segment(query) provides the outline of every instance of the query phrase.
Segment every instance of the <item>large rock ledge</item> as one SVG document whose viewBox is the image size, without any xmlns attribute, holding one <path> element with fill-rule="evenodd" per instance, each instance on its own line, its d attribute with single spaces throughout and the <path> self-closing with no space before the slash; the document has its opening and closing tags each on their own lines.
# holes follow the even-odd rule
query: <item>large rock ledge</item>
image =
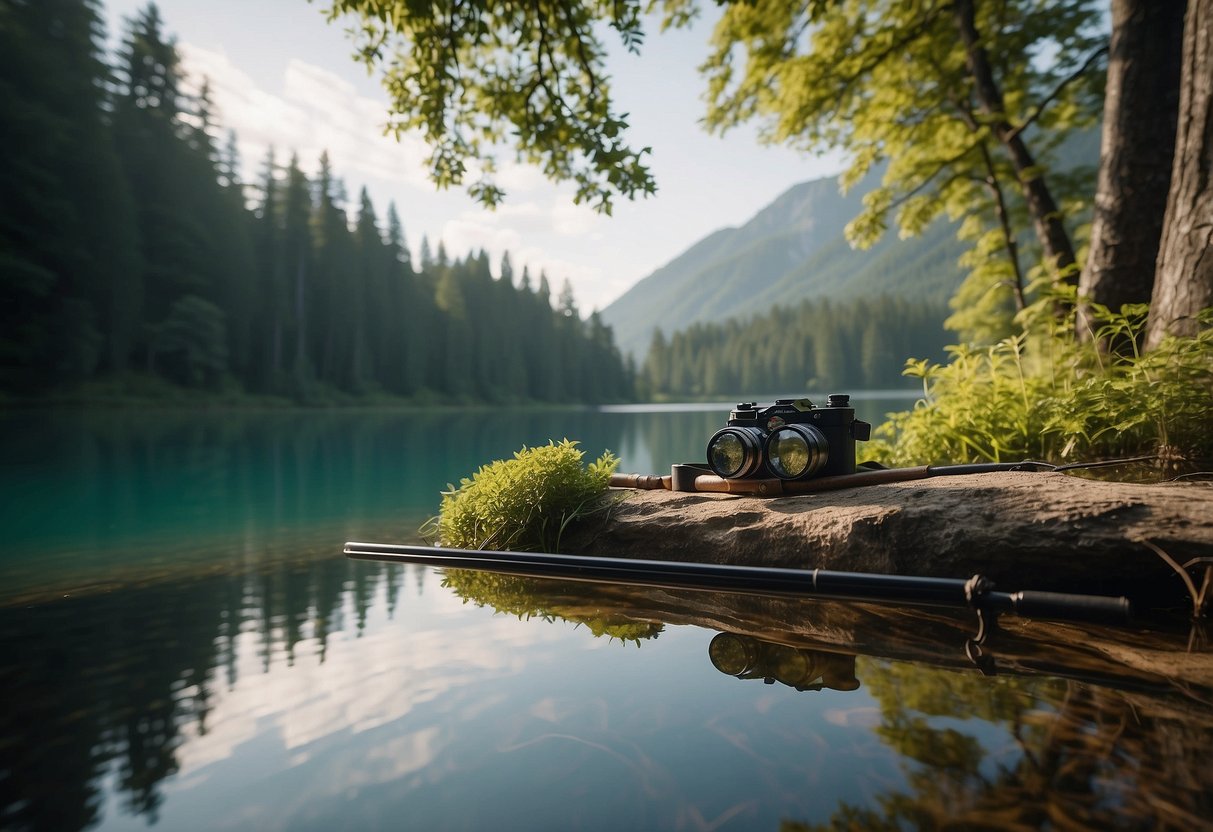
<svg viewBox="0 0 1213 832">
<path fill-rule="evenodd" d="M 980 572 L 1006 590 L 1029 589 L 1185 597 L 1189 596 L 1175 570 L 1141 540 L 1149 541 L 1179 563 L 1213 555 L 1213 485 L 1206 483 L 1131 484 L 1088 480 L 1055 473 L 1000 473 L 936 478 L 790 497 L 764 498 L 710 494 L 615 490 L 621 500 L 605 515 L 567 534 L 561 549 L 575 553 L 642 558 L 961 578 Z"/>
</svg>

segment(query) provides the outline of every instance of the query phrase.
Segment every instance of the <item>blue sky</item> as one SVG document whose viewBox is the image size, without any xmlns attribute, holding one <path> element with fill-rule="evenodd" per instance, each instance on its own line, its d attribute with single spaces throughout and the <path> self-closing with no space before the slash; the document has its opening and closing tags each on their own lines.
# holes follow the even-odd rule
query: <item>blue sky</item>
<svg viewBox="0 0 1213 832">
<path fill-rule="evenodd" d="M 536 169 L 501 162 L 501 181 L 509 191 L 505 205 L 493 212 L 480 208 L 460 190 L 437 191 L 425 177 L 424 148 L 414 139 L 397 142 L 382 135 L 387 103 L 378 81 L 350 57 L 352 49 L 340 23 L 327 24 L 323 4 L 297 0 L 159 0 L 167 31 L 177 37 L 185 69 L 194 80 L 209 77 L 223 127 L 235 129 L 247 178 L 253 178 L 271 144 L 283 163 L 293 149 L 299 153 L 303 169 L 314 173 L 321 150 L 327 149 L 354 203 L 360 188 L 366 185 L 382 220 L 390 200 L 395 202 L 414 254 L 425 234 L 435 250 L 440 239 L 454 257 L 484 247 L 496 261 L 508 249 L 517 268 L 545 269 L 555 290 L 569 278 L 583 313 L 605 306 L 645 276 L 715 229 L 742 224 L 780 193 L 798 182 L 838 173 L 838 156 L 817 157 L 786 149 L 759 146 L 752 128 L 737 129 L 723 138 L 707 135 L 697 124 L 703 113 L 704 83 L 695 70 L 705 57 L 711 26 L 702 22 L 691 30 L 659 34 L 653 27 L 639 57 L 616 49 L 611 65 L 618 110 L 630 113 L 630 139 L 634 146 L 650 146 L 659 193 L 639 202 L 618 201 L 612 218 L 572 203 L 572 186 L 549 183 Z M 111 41 L 122 35 L 122 21 L 146 4 L 140 0 L 110 0 L 106 4 Z"/>
</svg>

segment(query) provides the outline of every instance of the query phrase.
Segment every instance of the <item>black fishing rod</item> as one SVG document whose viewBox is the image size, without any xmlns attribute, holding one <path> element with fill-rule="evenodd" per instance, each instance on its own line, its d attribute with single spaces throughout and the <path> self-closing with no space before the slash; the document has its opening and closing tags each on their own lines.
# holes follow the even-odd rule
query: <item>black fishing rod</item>
<svg viewBox="0 0 1213 832">
<path fill-rule="evenodd" d="M 918 466 L 902 468 L 858 467 L 856 472 L 798 480 L 785 480 L 774 478 L 726 478 L 716 475 L 707 465 L 688 463 L 675 464 L 668 476 L 619 473 L 611 475 L 609 482 L 610 487 L 646 490 L 667 490 L 681 492 L 721 493 L 767 497 L 805 494 L 942 477 L 1007 472 L 1051 472 L 1055 473 L 1153 460 L 1154 455 L 1133 458 L 1058 465 L 1028 460 L 1017 462 Z"/>
<path fill-rule="evenodd" d="M 998 592 L 987 578 L 977 575 L 967 579 L 956 579 L 749 566 L 572 555 L 458 549 L 416 545 L 349 542 L 344 547 L 345 556 L 356 559 L 401 562 L 502 573 L 524 577 L 558 579 L 583 582 L 768 595 L 953 607 L 969 607 L 987 612 L 1057 620 L 1126 622 L 1131 612 L 1128 598 L 1036 591 Z"/>
</svg>

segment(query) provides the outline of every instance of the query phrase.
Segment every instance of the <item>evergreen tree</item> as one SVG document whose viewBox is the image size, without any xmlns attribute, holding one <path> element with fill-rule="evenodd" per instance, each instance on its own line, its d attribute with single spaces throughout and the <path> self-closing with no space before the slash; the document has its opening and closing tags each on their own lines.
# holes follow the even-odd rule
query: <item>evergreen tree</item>
<svg viewBox="0 0 1213 832">
<path fill-rule="evenodd" d="M 5 159 L 0 169 L 0 324 L 3 331 L 0 386 L 29 390 L 61 380 L 84 378 L 97 369 L 124 370 L 137 331 L 142 300 L 137 227 L 132 199 L 115 154 L 108 122 L 109 104 L 103 92 L 110 75 L 101 55 L 102 32 L 99 4 L 85 0 L 50 0 L 34 3 L 0 0 L 0 154 Z"/>
<path fill-rule="evenodd" d="M 250 380 L 255 390 L 266 391 L 277 389 L 283 373 L 285 318 L 289 308 L 285 274 L 282 236 L 279 226 L 281 199 L 274 148 L 270 146 L 264 160 L 260 185 L 261 199 L 253 227 L 254 247 L 259 277 L 256 290 L 256 313 L 254 317 L 254 330 L 261 338 L 255 342 L 255 358 L 250 369 Z"/>
<path fill-rule="evenodd" d="M 413 270 L 411 257 L 396 207 L 392 202 L 388 212 L 388 251 L 393 263 L 391 274 L 396 286 L 397 303 L 393 307 L 395 318 L 392 323 L 393 329 L 402 336 L 399 342 L 400 356 L 397 392 L 410 395 L 425 385 L 425 371 L 431 339 L 431 329 L 436 313 L 431 298 L 425 296 Z"/>
<path fill-rule="evenodd" d="M 310 223 L 312 212 L 310 184 L 300 168 L 297 155 L 293 155 L 287 168 L 282 210 L 282 255 L 285 260 L 284 267 L 289 287 L 291 315 L 289 319 L 294 336 L 292 372 L 296 384 L 300 389 L 312 378 L 312 369 L 308 351 L 309 303 L 309 275 L 313 256 Z"/>
<path fill-rule="evenodd" d="M 354 323 L 353 344 L 348 372 L 348 388 L 357 392 L 363 391 L 375 376 L 375 362 L 390 363 L 398 359 L 391 354 L 390 336 L 391 318 L 387 293 L 386 267 L 388 258 L 368 191 L 364 186 L 360 193 L 355 237 L 357 267 L 349 277 L 344 288 L 350 299 L 351 319 Z"/>
</svg>

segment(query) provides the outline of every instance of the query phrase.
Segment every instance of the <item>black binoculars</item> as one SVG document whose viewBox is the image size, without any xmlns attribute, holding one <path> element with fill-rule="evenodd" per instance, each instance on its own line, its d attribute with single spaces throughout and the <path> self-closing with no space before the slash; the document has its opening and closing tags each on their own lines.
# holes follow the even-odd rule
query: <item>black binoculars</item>
<svg viewBox="0 0 1213 832">
<path fill-rule="evenodd" d="M 870 439 L 871 424 L 856 419 L 854 410 L 849 404 L 850 395 L 830 394 L 826 407 L 816 407 L 807 398 L 776 400 L 772 405 L 760 406 L 754 402 L 741 402 L 731 413 L 726 426 L 713 435 L 707 445 L 707 463 L 718 476 L 729 479 L 749 478 L 794 480 L 855 473 L 855 442 Z"/>
</svg>

